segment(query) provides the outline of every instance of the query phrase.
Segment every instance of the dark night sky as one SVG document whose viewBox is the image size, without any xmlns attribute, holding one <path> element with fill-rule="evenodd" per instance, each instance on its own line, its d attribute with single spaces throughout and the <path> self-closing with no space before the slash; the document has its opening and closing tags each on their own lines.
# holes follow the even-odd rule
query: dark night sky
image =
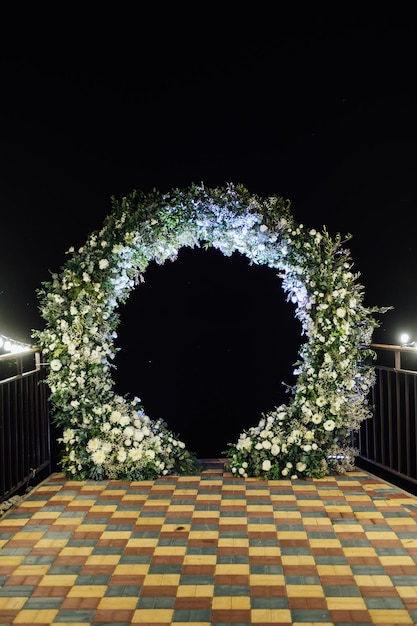
<svg viewBox="0 0 417 626">
<path fill-rule="evenodd" d="M 369 14 L 337 6 L 337 14 L 317 8 L 294 7 L 293 12 L 260 8 L 235 15 L 212 5 L 199 5 L 199 14 L 157 6 L 144 12 L 123 9 L 90 17 L 75 13 L 43 16 L 39 13 L 9 16 L 2 27 L 8 32 L 8 44 L 2 44 L 0 62 L 2 86 L 0 126 L 1 164 L 0 332 L 21 341 L 31 341 L 31 330 L 42 326 L 35 289 L 63 264 L 67 248 L 82 245 L 91 231 L 99 228 L 111 208 L 111 196 L 119 199 L 134 189 L 167 191 L 201 182 L 210 187 L 242 182 L 253 194 L 289 197 L 295 219 L 309 226 L 352 235 L 349 246 L 370 306 L 393 306 L 374 335 L 377 342 L 398 343 L 400 331 L 407 330 L 417 338 L 415 213 L 417 205 L 416 108 L 415 79 L 417 24 L 411 10 Z M 226 259 L 219 252 L 182 250 L 176 263 L 150 269 L 124 309 L 119 334 L 121 347 L 118 384 L 123 392 L 136 392 L 160 416 L 182 430 L 181 415 L 196 424 L 222 411 L 238 421 L 271 408 L 283 380 L 289 383 L 300 340 L 299 329 L 274 273 L 264 267 L 250 267 L 245 258 Z"/>
</svg>

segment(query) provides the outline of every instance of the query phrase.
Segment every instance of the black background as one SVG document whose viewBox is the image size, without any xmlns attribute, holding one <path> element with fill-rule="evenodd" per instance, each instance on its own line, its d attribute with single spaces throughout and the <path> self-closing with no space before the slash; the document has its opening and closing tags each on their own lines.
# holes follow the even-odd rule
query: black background
<svg viewBox="0 0 417 626">
<path fill-rule="evenodd" d="M 195 8 L 159 5 L 143 8 L 121 6 L 87 12 L 75 5 L 60 5 L 60 15 L 32 7 L 5 11 L 0 63 L 2 86 L 0 127 L 1 155 L 0 333 L 31 343 L 31 330 L 43 326 L 35 290 L 65 261 L 65 250 L 82 245 L 92 230 L 98 229 L 111 209 L 111 196 L 119 199 L 134 189 L 167 191 L 201 182 L 211 188 L 241 182 L 255 195 L 278 195 L 290 199 L 295 220 L 317 229 L 325 225 L 331 233 L 353 234 L 349 245 L 369 306 L 394 306 L 383 318 L 374 338 L 376 342 L 397 344 L 404 329 L 417 338 L 415 281 L 416 267 L 415 221 L 416 205 L 416 22 L 411 9 L 358 9 L 349 5 L 278 8 L 260 4 L 245 10 L 201 3 Z M 292 368 L 301 342 L 300 329 L 280 287 L 280 281 L 269 268 L 252 266 L 237 254 L 228 259 L 216 251 L 182 249 L 177 262 L 149 268 L 144 283 L 134 291 L 122 311 L 115 381 L 119 392 L 140 395 L 150 417 L 163 417 L 200 456 L 215 456 L 247 426 L 257 423 L 261 413 L 286 400 L 286 384 L 293 384 Z"/>
</svg>

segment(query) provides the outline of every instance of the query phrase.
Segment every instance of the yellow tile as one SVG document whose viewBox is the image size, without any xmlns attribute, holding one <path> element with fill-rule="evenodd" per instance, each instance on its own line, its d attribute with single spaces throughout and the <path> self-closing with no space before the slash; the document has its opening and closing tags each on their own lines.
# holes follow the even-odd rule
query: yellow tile
<svg viewBox="0 0 417 626">
<path fill-rule="evenodd" d="M 387 523 L 391 526 L 399 525 L 410 526 L 410 532 L 416 532 L 416 522 L 410 518 L 403 518 L 399 517 L 399 518 L 390 517 L 386 513 L 385 518 Z"/>
<path fill-rule="evenodd" d="M 358 519 L 383 519 L 384 517 L 382 513 L 378 511 L 359 511 L 355 512 L 355 517 Z"/>
<path fill-rule="evenodd" d="M 294 492 L 303 491 L 301 492 L 310 491 L 316 491 L 317 489 L 315 485 L 310 485 L 303 483 L 298 484 L 294 483 L 292 485 Z"/>
<path fill-rule="evenodd" d="M 20 527 L 24 527 L 29 520 L 33 517 L 29 514 L 27 518 L 12 518 L 6 517 L 4 520 L 0 521 L 0 528 L 3 526 L 11 526 L 19 528 Z"/>
<path fill-rule="evenodd" d="M 108 539 L 112 540 L 123 539 L 129 539 L 131 536 L 131 531 L 106 531 L 101 534 L 101 539 Z"/>
<path fill-rule="evenodd" d="M 405 556 L 379 556 L 380 563 L 384 566 L 391 566 L 395 565 L 402 566 L 407 566 L 409 565 L 414 566 L 415 564 L 414 560 L 409 556 L 403 555 Z"/>
<path fill-rule="evenodd" d="M 221 507 L 227 510 L 227 508 L 232 506 L 235 507 L 239 506 L 240 507 L 244 507 L 248 504 L 246 499 L 235 499 L 231 500 L 222 498 L 221 503 Z"/>
<path fill-rule="evenodd" d="M 17 532 L 14 536 L 14 541 L 23 541 L 38 540 L 42 538 L 45 533 L 45 531 L 40 531 L 38 532 Z"/>
<path fill-rule="evenodd" d="M 56 526 L 63 526 L 61 525 L 70 526 L 75 526 L 77 527 L 84 522 L 84 518 L 80 517 L 81 518 L 69 517 L 59 517 L 53 521 L 51 527 Z"/>
<path fill-rule="evenodd" d="M 39 586 L 67 586 L 69 587 L 74 585 L 77 577 L 77 575 L 65 574 L 67 575 L 59 575 L 55 574 L 53 575 L 44 575 L 42 579 L 38 583 Z"/>
<path fill-rule="evenodd" d="M 60 551 L 59 556 L 89 556 L 94 550 L 94 546 L 90 546 L 92 547 L 65 547 Z"/>
<path fill-rule="evenodd" d="M 307 500 L 298 500 L 298 506 L 301 508 L 305 508 L 309 509 L 314 506 L 315 507 L 320 507 L 324 509 L 324 505 L 323 501 L 319 499 L 317 500 L 305 499 Z"/>
<path fill-rule="evenodd" d="M 194 511 L 195 505 L 185 504 L 172 504 L 168 506 L 168 511 L 171 512 L 177 512 L 188 513 L 188 511 L 191 515 Z M 146 508 L 144 505 L 144 509 Z"/>
<path fill-rule="evenodd" d="M 372 501 L 370 497 L 366 494 L 362 495 L 357 495 L 346 493 L 345 496 L 346 501 L 355 501 L 366 502 L 370 502 Z"/>
<path fill-rule="evenodd" d="M 109 610 L 131 610 L 136 609 L 139 600 L 135 597 L 120 596 L 122 597 L 111 596 L 113 597 L 104 597 L 99 601 L 98 609 Z"/>
<path fill-rule="evenodd" d="M 183 561 L 184 565 L 212 565 L 216 564 L 217 559 L 216 555 L 192 554 L 186 554 Z"/>
<path fill-rule="evenodd" d="M 347 524 L 349 523 L 343 524 L 339 523 L 333 526 L 333 527 L 336 533 L 362 533 L 363 531 L 362 527 L 358 524 Z"/>
<path fill-rule="evenodd" d="M 309 543 L 311 547 L 315 547 L 336 548 L 340 548 L 341 544 L 340 540 L 336 539 L 331 539 L 325 538 L 327 539 L 310 539 Z"/>
<path fill-rule="evenodd" d="M 107 585 L 73 585 L 68 592 L 67 597 L 103 597 L 107 590 Z"/>
<path fill-rule="evenodd" d="M 278 503 L 284 501 L 295 501 L 297 500 L 296 496 L 292 494 L 280 495 L 271 494 L 270 497 L 272 503 Z"/>
<path fill-rule="evenodd" d="M 294 519 L 301 519 L 301 513 L 298 511 L 281 511 L 275 510 L 274 513 L 274 518 L 283 519 L 293 520 Z"/>
<path fill-rule="evenodd" d="M 367 538 L 371 540 L 397 540 L 398 538 L 397 534 L 391 531 L 383 532 L 378 532 L 370 531 L 365 533 Z M 416 546 L 417 544 L 417 540 L 415 540 L 415 544 Z"/>
<path fill-rule="evenodd" d="M 281 560 L 283 565 L 315 565 L 315 560 L 313 556 L 305 555 L 299 555 L 301 556 L 293 555 L 282 555 Z"/>
<path fill-rule="evenodd" d="M 215 568 L 215 575 L 248 575 L 250 571 L 249 564 L 244 564 L 228 563 L 226 564 L 217 564 Z"/>
<path fill-rule="evenodd" d="M 114 570 L 114 575 L 142 575 L 147 573 L 149 568 L 149 564 L 135 564 L 129 563 L 131 564 L 125 564 L 117 565 Z"/>
<path fill-rule="evenodd" d="M 333 525 L 331 520 L 327 518 L 315 517 L 308 517 L 310 518 L 305 518 L 304 521 L 305 526 L 311 526 L 309 525 L 318 526 L 323 526 L 332 527 Z"/>
<path fill-rule="evenodd" d="M 64 502 L 64 503 L 73 501 L 75 497 L 75 495 L 64 495 L 59 494 L 52 496 L 49 498 L 50 502 L 54 502 L 55 503 L 60 502 Z"/>
<path fill-rule="evenodd" d="M 86 524 L 81 524 L 76 528 L 77 532 L 90 533 L 103 533 L 107 525 L 103 524 L 88 524 L 84 523 Z"/>
<path fill-rule="evenodd" d="M 285 578 L 283 575 L 271 574 L 267 575 L 263 574 L 250 574 L 249 578 L 250 582 L 250 586 L 269 585 L 273 584 L 275 586 L 285 586 Z"/>
<path fill-rule="evenodd" d="M 153 547 L 157 545 L 158 543 L 158 539 L 157 537 L 155 538 L 132 538 L 127 541 L 127 547 Z"/>
<path fill-rule="evenodd" d="M 86 561 L 86 565 L 89 566 L 96 565 L 94 566 L 107 565 L 115 565 L 120 562 L 121 555 L 105 555 L 99 554 L 101 555 L 92 555 L 88 557 Z"/>
<path fill-rule="evenodd" d="M 1 548 L 8 543 L 9 540 L 0 540 L 0 548 Z M 1 524 L 0 527 L 1 529 Z"/>
<path fill-rule="evenodd" d="M 320 576 L 348 576 L 352 575 L 352 571 L 349 565 L 328 565 L 330 564 L 323 565 L 317 564 L 316 567 L 317 571 Z"/>
<path fill-rule="evenodd" d="M 318 489 L 318 493 L 322 496 L 333 496 L 331 497 L 343 496 L 343 492 L 337 489 L 328 489 L 330 490 L 324 489 Z"/>
<path fill-rule="evenodd" d="M 26 557 L 22 555 L 21 556 L 17 555 L 3 556 L 0 555 L 0 567 L 14 566 L 18 566 Z"/>
<path fill-rule="evenodd" d="M 389 576 L 379 575 L 354 575 L 355 582 L 359 587 L 370 586 L 394 586 L 392 581 Z"/>
<path fill-rule="evenodd" d="M 275 524 L 252 524 L 249 522 L 247 526 L 248 532 L 277 532 L 277 529 Z"/>
<path fill-rule="evenodd" d="M 27 601 L 28 597 L 0 597 L 0 610 L 17 610 L 22 608 Z"/>
<path fill-rule="evenodd" d="M 164 499 L 160 499 L 158 498 L 157 500 L 144 498 L 144 502 L 143 505 L 144 509 L 154 507 L 155 505 L 160 506 L 168 506 L 170 505 L 172 501 L 170 498 Z M 133 513 L 137 514 L 136 512 Z"/>
<path fill-rule="evenodd" d="M 101 505 L 99 506 L 93 506 L 90 511 L 96 513 L 101 512 L 113 512 L 117 511 L 117 505 Z M 130 511 L 123 511 L 123 517 L 128 517 L 132 512 Z M 134 515 L 137 515 L 137 513 L 133 512 Z"/>
<path fill-rule="evenodd" d="M 248 520 L 247 516 L 242 516 L 236 517 L 238 516 L 234 517 L 220 517 L 219 520 L 219 524 L 222 525 L 232 525 L 230 524 L 237 525 L 247 525 Z"/>
<path fill-rule="evenodd" d="M 209 511 L 199 510 L 193 512 L 193 518 L 211 518 L 216 519 L 220 517 L 220 511 Z"/>
<path fill-rule="evenodd" d="M 106 496 L 115 496 L 119 497 L 120 496 L 124 496 L 126 493 L 126 489 L 105 489 L 105 492 Z"/>
<path fill-rule="evenodd" d="M 175 491 L 175 495 L 185 495 L 190 496 L 186 499 L 190 499 L 193 495 L 194 496 L 198 493 L 198 489 L 186 489 L 176 488 Z"/>
<path fill-rule="evenodd" d="M 381 623 L 386 625 L 388 614 L 389 614 L 390 623 L 397 625 L 400 624 L 415 624 L 408 611 L 404 610 L 389 609 L 389 612 L 385 609 L 367 609 L 374 625 Z"/>
<path fill-rule="evenodd" d="M 212 609 L 215 610 L 245 610 L 250 609 L 250 598 L 241 596 L 214 596 L 212 604 Z"/>
<path fill-rule="evenodd" d="M 219 494 L 199 494 L 196 496 L 196 500 L 203 500 L 216 501 L 220 501 L 221 499 L 221 495 Z"/>
<path fill-rule="evenodd" d="M 138 502 L 142 503 L 146 501 L 147 497 L 148 496 L 143 496 L 139 494 L 127 494 L 122 497 L 123 504 L 128 502 L 133 501 L 136 503 Z"/>
<path fill-rule="evenodd" d="M 110 519 L 116 518 L 120 518 L 120 517 L 128 519 L 135 519 L 138 517 L 139 513 L 138 511 L 124 511 L 122 512 L 117 510 L 117 506 L 113 514 Z"/>
<path fill-rule="evenodd" d="M 350 506 L 345 506 L 341 504 L 339 505 L 327 505 L 325 504 L 324 506 L 327 512 L 351 512 L 352 514 L 352 510 Z"/>
<path fill-rule="evenodd" d="M 143 585 L 156 586 L 179 586 L 180 574 L 147 574 L 144 580 Z"/>
<path fill-rule="evenodd" d="M 40 501 L 40 500 L 33 501 L 33 500 L 26 500 L 19 502 L 19 509 L 31 509 L 35 508 L 37 509 L 45 506 L 48 505 L 49 500 Z"/>
<path fill-rule="evenodd" d="M 368 610 L 365 601 L 360 597 L 349 596 L 349 598 L 343 597 L 332 596 L 326 598 L 326 602 L 329 610 L 344 610 L 348 609 L 353 611 L 358 610 Z"/>
<path fill-rule="evenodd" d="M 303 531 L 277 531 L 277 535 L 280 540 L 286 540 L 290 539 L 293 540 L 307 540 L 308 538 L 307 533 Z"/>
<path fill-rule="evenodd" d="M 214 585 L 208 585 L 202 584 L 200 585 L 182 585 L 178 586 L 176 593 L 177 597 L 212 597 L 214 592 Z"/>
<path fill-rule="evenodd" d="M 37 565 L 21 565 L 16 568 L 13 573 L 14 576 L 40 576 L 40 575 L 44 576 L 52 565 L 48 564 L 41 565 L 39 564 Z"/>
<path fill-rule="evenodd" d="M 44 610 L 23 610 L 19 612 L 13 621 L 19 624 L 23 623 L 26 624 L 31 624 L 31 625 L 39 623 L 46 624 L 52 624 L 55 618 L 59 611 L 57 610 L 42 609 Z"/>
<path fill-rule="evenodd" d="M 32 519 L 42 518 L 47 519 L 51 519 L 58 518 L 62 515 L 61 511 L 45 511 L 41 510 L 43 511 L 38 511 L 33 513 L 31 516 Z M 63 521 L 67 522 L 68 519 L 78 519 L 82 520 L 82 518 L 68 518 L 64 517 Z"/>
<path fill-rule="evenodd" d="M 286 590 L 288 597 L 307 597 L 311 598 L 316 597 L 324 597 L 324 593 L 323 589 L 321 585 L 306 585 L 302 584 L 298 585 L 293 585 L 289 584 L 291 585 L 286 585 Z"/>
<path fill-rule="evenodd" d="M 401 598 L 417 598 L 417 587 L 413 586 L 401 586 L 403 585 L 395 587 L 398 594 Z"/>
<path fill-rule="evenodd" d="M 189 534 L 189 539 L 192 540 L 199 539 L 203 539 L 207 540 L 212 539 L 217 540 L 219 534 L 218 531 L 191 531 Z"/>
<path fill-rule="evenodd" d="M 262 624 L 269 623 L 277 626 L 281 623 L 288 624 L 293 624 L 291 616 L 291 611 L 288 609 L 251 609 L 251 624 L 262 623 Z M 308 623 L 302 625 L 304 626 L 308 626 Z"/>
<path fill-rule="evenodd" d="M 74 506 L 77 507 L 81 506 L 84 508 L 91 508 L 96 504 L 96 500 L 92 499 L 91 500 L 87 500 L 83 499 L 84 500 L 76 499 L 78 500 L 73 500 L 69 501 L 67 506 L 70 507 Z"/>
</svg>

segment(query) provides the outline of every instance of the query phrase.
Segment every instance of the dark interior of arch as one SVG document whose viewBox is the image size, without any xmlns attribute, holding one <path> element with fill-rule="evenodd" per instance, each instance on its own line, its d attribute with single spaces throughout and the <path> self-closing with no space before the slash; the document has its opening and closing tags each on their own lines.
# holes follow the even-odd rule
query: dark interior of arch
<svg viewBox="0 0 417 626">
<path fill-rule="evenodd" d="M 243 429 L 256 425 L 263 414 L 282 403 L 288 403 L 287 385 L 295 384 L 293 369 L 300 347 L 300 324 L 294 317 L 294 305 L 287 303 L 276 271 L 266 266 L 250 265 L 248 258 L 235 251 L 230 258 L 215 249 L 182 248 L 175 263 L 168 261 L 163 265 L 150 263 L 144 276 L 145 282 L 132 291 L 127 302 L 119 309 L 120 321 L 116 346 L 120 349 L 115 360 L 116 369 L 113 375 L 116 392 L 131 397 L 140 396 L 146 413 L 153 419 L 163 418 L 170 429 L 200 458 L 218 458 L 229 442 L 236 442 Z"/>
</svg>

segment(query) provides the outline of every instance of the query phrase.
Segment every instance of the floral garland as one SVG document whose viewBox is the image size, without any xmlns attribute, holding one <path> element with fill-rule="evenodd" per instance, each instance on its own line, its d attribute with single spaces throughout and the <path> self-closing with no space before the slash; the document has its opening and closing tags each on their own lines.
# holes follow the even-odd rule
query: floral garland
<svg viewBox="0 0 417 626">
<path fill-rule="evenodd" d="M 175 261 L 181 247 L 214 247 L 228 257 L 235 251 L 246 255 L 251 263 L 264 264 L 277 270 L 288 300 L 293 303 L 306 340 L 301 346 L 294 373 L 298 377 L 287 405 L 281 405 L 262 417 L 257 425 L 241 433 L 236 443 L 229 443 L 224 453 L 231 472 L 238 476 L 257 476 L 268 479 L 291 477 L 319 477 L 353 468 L 357 451 L 353 444 L 361 422 L 372 416 L 368 401 L 370 388 L 374 384 L 373 353 L 369 348 L 373 329 L 378 325 L 372 314 L 382 310 L 366 308 L 363 303 L 363 289 L 352 269 L 352 262 L 339 234 L 333 240 L 326 230 L 307 229 L 293 221 L 289 202 L 278 196 L 263 198 L 252 195 L 241 185 L 228 184 L 225 188 L 208 189 L 195 185 L 185 190 L 173 190 L 169 194 L 133 192 L 119 203 L 112 197 L 112 209 L 99 232 L 93 232 L 78 252 L 71 248 L 64 266 L 38 289 L 41 313 L 46 322 L 45 330 L 32 331 L 50 365 L 46 381 L 49 385 L 52 417 L 62 432 L 59 442 L 63 444 L 62 469 L 66 475 L 77 478 L 142 480 L 172 473 L 197 473 L 200 468 L 197 458 L 169 428 L 163 420 L 152 420 L 146 414 L 139 399 L 116 396 L 111 375 L 119 320 L 118 308 L 141 281 L 149 262 Z"/>
</svg>

